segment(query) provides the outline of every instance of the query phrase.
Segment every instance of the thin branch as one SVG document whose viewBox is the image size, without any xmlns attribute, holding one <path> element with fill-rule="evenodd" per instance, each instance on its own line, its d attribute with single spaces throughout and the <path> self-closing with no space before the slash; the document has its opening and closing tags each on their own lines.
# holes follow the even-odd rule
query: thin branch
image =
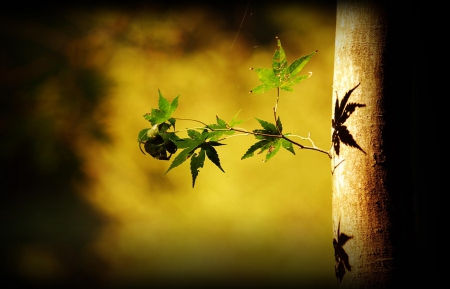
<svg viewBox="0 0 450 289">
<path fill-rule="evenodd" d="M 270 137 L 275 138 L 281 138 L 286 140 L 297 146 L 301 149 L 311 150 L 323 153 L 327 155 L 331 160 L 331 153 L 320 148 L 316 147 L 314 143 L 310 137 L 310 134 L 308 134 L 308 138 L 304 138 L 300 136 L 294 135 L 301 138 L 305 140 L 309 140 L 313 146 L 312 147 L 306 146 L 296 142 L 285 136 L 281 133 L 280 129 L 276 123 L 276 126 L 279 133 L 278 135 L 259 133 L 251 132 L 244 129 L 235 128 L 231 127 L 227 124 L 226 125 L 227 129 L 243 133 L 245 135 L 250 135 L 248 134 L 254 135 Z M 193 119 L 179 118 L 174 119 L 181 120 L 185 120 L 197 122 L 203 124 L 207 128 L 212 131 L 221 131 L 221 129 L 214 129 L 209 126 L 204 122 Z M 277 97 L 277 102 L 274 108 L 275 124 L 276 122 L 276 109 L 279 99 L 279 95 Z M 279 93 L 279 89 L 278 92 Z"/>
<path fill-rule="evenodd" d="M 261 136 L 264 136 L 276 138 L 283 138 L 283 136 L 281 135 L 275 135 L 262 133 L 258 133 L 252 132 L 242 129 L 235 128 L 231 127 L 227 124 L 226 125 L 229 130 L 231 130 L 243 133 L 247 135 L 249 134 Z"/>
<path fill-rule="evenodd" d="M 303 139 L 301 140 L 305 140 L 310 141 L 310 142 L 314 148 L 318 148 L 317 147 L 314 142 L 311 138 L 310 135 L 312 134 L 308 133 L 308 137 L 304 137 L 297 135 L 288 135 L 291 137 L 297 137 Z"/>
<path fill-rule="evenodd" d="M 183 120 L 192 121 L 200 123 L 204 125 L 209 129 L 212 131 L 213 131 L 215 130 L 208 126 L 206 123 L 205 123 L 201 121 L 193 119 L 179 118 L 174 118 L 178 120 Z"/>
<path fill-rule="evenodd" d="M 332 176 L 333 175 L 337 167 L 345 161 L 345 159 L 343 159 L 336 165 L 335 165 L 331 172 Z"/>
<path fill-rule="evenodd" d="M 326 154 L 331 160 L 331 155 L 329 151 L 326 151 L 315 146 L 311 139 L 310 140 L 314 146 L 313 147 L 305 146 L 301 144 L 296 142 L 281 134 L 277 135 L 260 133 L 250 132 L 244 130 L 233 128 L 227 125 L 228 129 L 231 130 L 241 132 L 247 134 L 270 137 L 275 138 L 281 138 L 286 140 L 297 146 L 301 149 L 311 150 L 323 153 Z"/>
<path fill-rule="evenodd" d="M 320 152 L 325 154 L 331 159 L 332 156 L 331 155 L 329 151 L 326 151 L 315 146 L 311 139 L 310 141 L 313 143 L 313 147 L 305 146 L 298 143 L 290 139 L 283 135 L 282 134 L 282 138 L 298 146 L 302 149 L 312 150 Z"/>
</svg>

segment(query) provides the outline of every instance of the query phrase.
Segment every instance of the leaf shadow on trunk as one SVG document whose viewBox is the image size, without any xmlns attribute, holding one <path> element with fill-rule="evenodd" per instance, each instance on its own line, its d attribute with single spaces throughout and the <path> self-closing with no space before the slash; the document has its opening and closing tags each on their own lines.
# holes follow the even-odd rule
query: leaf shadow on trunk
<svg viewBox="0 0 450 289">
<path fill-rule="evenodd" d="M 340 143 L 356 148 L 366 154 L 366 153 L 357 143 L 349 131 L 346 125 L 343 125 L 346 121 L 355 110 L 359 107 L 365 107 L 365 104 L 355 103 L 347 103 L 352 93 L 360 84 L 359 82 L 354 88 L 349 90 L 339 104 L 339 98 L 336 91 L 336 99 L 334 112 L 334 116 L 332 120 L 332 128 L 334 129 L 332 137 L 332 141 L 334 149 L 339 156 L 340 150 Z"/>
<path fill-rule="evenodd" d="M 339 220 L 337 231 L 337 240 L 335 237 L 333 240 L 333 244 L 336 264 L 335 262 L 335 274 L 340 284 L 346 272 L 346 270 L 351 272 L 351 266 L 349 262 L 349 257 L 343 247 L 347 242 L 349 240 L 353 238 L 353 236 L 349 236 L 345 234 L 340 232 L 340 222 Z"/>
</svg>

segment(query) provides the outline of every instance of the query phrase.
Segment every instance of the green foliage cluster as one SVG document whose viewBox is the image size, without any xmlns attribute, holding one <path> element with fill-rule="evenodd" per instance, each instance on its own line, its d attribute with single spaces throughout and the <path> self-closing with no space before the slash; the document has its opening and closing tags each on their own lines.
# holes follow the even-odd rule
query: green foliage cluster
<svg viewBox="0 0 450 289">
<path fill-rule="evenodd" d="M 237 132 L 254 135 L 256 141 L 245 153 L 241 158 L 242 160 L 266 152 L 265 159 L 267 161 L 277 154 L 281 147 L 295 155 L 294 145 L 304 149 L 311 149 L 325 153 L 329 155 L 329 153 L 318 148 L 305 146 L 298 143 L 289 138 L 290 134 L 283 134 L 283 128 L 280 118 L 276 116 L 276 105 L 274 109 L 274 123 L 256 118 L 262 128 L 250 132 L 236 127 L 244 121 L 237 119 L 237 114 L 229 123 L 216 116 L 216 123 L 207 124 L 197 120 L 189 119 L 205 125 L 201 128 L 187 129 L 187 137 L 183 138 L 179 137 L 175 128 L 177 118 L 171 117 L 178 105 L 178 95 L 171 103 L 159 92 L 159 109 L 152 109 L 150 113 L 145 114 L 144 118 L 151 123 L 152 127 L 141 130 L 138 135 L 138 140 L 141 151 L 145 154 L 141 147 L 143 143 L 145 151 L 157 160 L 170 160 L 172 155 L 180 150 L 179 154 L 175 157 L 165 174 L 190 159 L 190 167 L 192 178 L 192 186 L 194 187 L 200 170 L 204 165 L 206 157 L 224 173 L 216 148 L 226 144 L 222 142 Z M 308 78 L 310 75 L 300 75 L 299 73 L 317 51 L 311 53 L 295 60 L 288 66 L 286 55 L 279 39 L 277 38 L 278 45 L 272 59 L 272 68 L 258 68 L 254 69 L 262 83 L 249 92 L 256 94 L 264 93 L 272 89 L 277 89 L 277 104 L 280 90 L 293 91 L 292 86 Z"/>
<path fill-rule="evenodd" d="M 272 59 L 272 68 L 258 68 L 254 69 L 258 76 L 258 78 L 263 83 L 250 91 L 255 94 L 264 93 L 275 88 L 292 92 L 293 90 L 292 86 L 308 78 L 311 75 L 299 75 L 300 72 L 317 51 L 317 50 L 309 54 L 295 60 L 288 66 L 286 55 L 279 39 L 276 40 L 279 42 Z"/>
</svg>

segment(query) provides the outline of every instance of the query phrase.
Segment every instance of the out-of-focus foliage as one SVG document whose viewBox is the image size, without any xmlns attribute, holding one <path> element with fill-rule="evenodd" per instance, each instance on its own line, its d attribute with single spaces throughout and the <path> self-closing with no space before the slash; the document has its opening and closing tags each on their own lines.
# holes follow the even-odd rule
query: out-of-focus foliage
<svg viewBox="0 0 450 289">
<path fill-rule="evenodd" d="M 103 123 L 107 110 L 103 105 L 112 83 L 103 70 L 103 64 L 108 61 L 96 55 L 104 44 L 98 42 L 91 28 L 75 25 L 64 15 L 48 12 L 16 10 L 10 13 L 7 9 L 0 11 L 0 96 L 0 156 L 2 197 L 1 201 L 2 221 L 1 256 L 5 258 L 1 264 L 2 273 L 6 274 L 2 281 L 6 287 L 12 286 L 77 284 L 79 280 L 97 280 L 104 263 L 88 246 L 106 218 L 85 200 L 78 188 L 89 181 L 89 177 L 82 169 L 86 161 L 80 152 L 95 143 L 107 143 L 109 139 Z"/>
<path fill-rule="evenodd" d="M 216 115 L 229 120 L 240 110 L 239 118 L 258 125 L 254 118 L 271 119 L 274 97 L 267 93 L 256 98 L 247 92 L 257 85 L 255 75 L 247 68 L 268 66 L 273 52 L 273 38 L 279 36 L 288 55 L 303 55 L 309 51 L 320 50 L 308 67 L 315 75 L 293 92 L 301 96 L 282 99 L 278 108 L 286 130 L 305 135 L 311 131 L 318 145 L 325 146 L 330 143 L 330 122 L 334 33 L 334 11 L 317 6 L 250 4 L 243 22 L 247 3 L 227 5 L 214 9 L 204 6 L 182 5 L 173 9 L 160 4 L 148 3 L 142 6 L 122 8 L 113 6 L 84 7 L 78 6 L 27 12 L 1 13 L 0 79 L 1 83 L 0 116 L 2 183 L 2 227 L 6 233 L 2 239 L 2 269 L 15 284 L 52 285 L 128 286 L 155 282 L 199 280 L 239 282 L 258 282 L 264 275 L 266 281 L 306 284 L 335 284 L 331 221 L 329 161 L 321 155 L 306 153 L 301 157 L 281 153 L 267 164 L 256 158 L 243 162 L 238 158 L 253 141 L 253 137 L 230 138 L 236 143 L 221 147 L 220 165 L 228 172 L 206 168 L 211 163 L 205 162 L 201 182 L 192 190 L 190 172 L 164 175 L 168 164 L 145 156 L 136 148 L 136 131 L 147 122 L 139 116 L 158 106 L 154 96 L 159 88 L 166 95 L 183 95 L 177 110 L 181 118 L 198 118 L 207 123 L 217 122 Z M 190 121 L 176 121 L 177 130 L 193 126 Z"/>
</svg>

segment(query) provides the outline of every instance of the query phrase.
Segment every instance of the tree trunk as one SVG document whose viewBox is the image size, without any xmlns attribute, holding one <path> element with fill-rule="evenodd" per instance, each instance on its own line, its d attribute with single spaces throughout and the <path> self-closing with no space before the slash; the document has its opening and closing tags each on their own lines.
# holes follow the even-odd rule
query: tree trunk
<svg viewBox="0 0 450 289">
<path fill-rule="evenodd" d="M 406 285 L 406 273 L 414 274 L 410 267 L 415 250 L 415 245 L 411 153 L 411 82 L 404 82 L 403 74 L 410 74 L 411 69 L 407 31 L 410 11 L 405 10 L 400 14 L 394 14 L 390 5 L 381 5 L 379 1 L 338 1 L 337 5 L 336 36 L 333 99 L 333 124 L 332 135 L 334 148 L 332 159 L 332 211 L 336 268 L 336 276 L 340 285 L 346 288 L 392 288 L 401 284 Z"/>
</svg>

